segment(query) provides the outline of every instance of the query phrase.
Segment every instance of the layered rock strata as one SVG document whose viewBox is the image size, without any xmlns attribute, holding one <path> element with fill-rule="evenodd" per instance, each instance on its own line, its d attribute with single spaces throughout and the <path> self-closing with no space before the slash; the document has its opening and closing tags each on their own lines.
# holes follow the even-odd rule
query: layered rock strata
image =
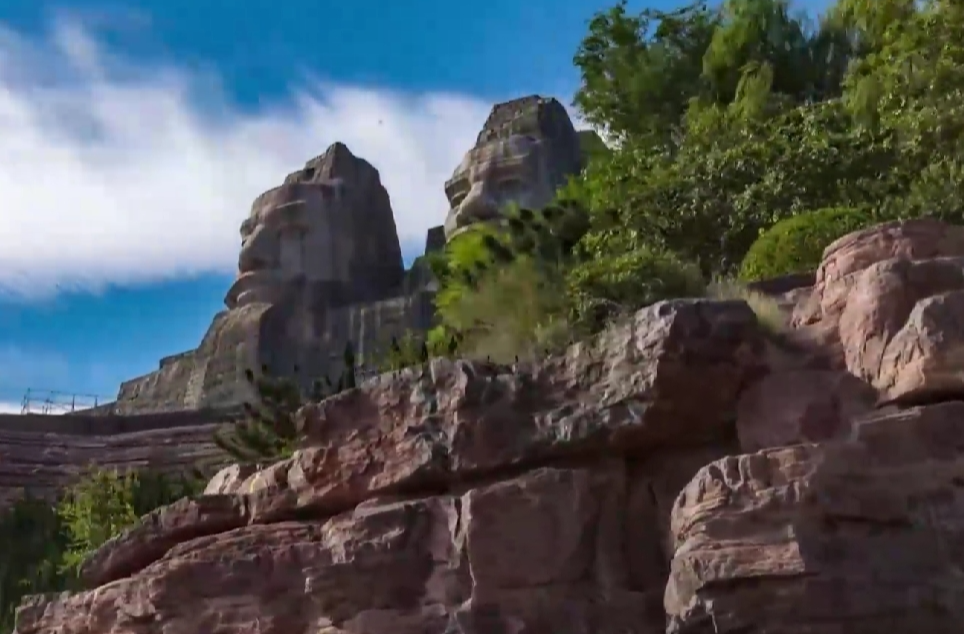
<svg viewBox="0 0 964 634">
<path fill-rule="evenodd" d="M 299 414 L 311 446 L 259 472 L 232 467 L 210 482 L 208 494 L 160 509 L 95 553 L 84 565 L 88 591 L 27 599 L 17 617 L 19 634 L 182 633 L 468 634 L 517 633 L 828 634 L 951 634 L 964 628 L 964 404 L 943 344 L 961 336 L 954 318 L 934 318 L 933 306 L 951 306 L 957 283 L 956 229 L 928 221 L 886 225 L 846 237 L 829 249 L 812 288 L 779 287 L 798 301 L 797 316 L 817 305 L 821 312 L 789 332 L 768 333 L 743 301 L 678 300 L 659 303 L 559 356 L 515 367 L 444 360 L 367 381 L 359 388 L 305 408 Z M 917 338 L 906 354 L 886 354 L 907 331 Z M 844 260 L 854 263 L 842 278 L 831 272 Z M 915 383 L 880 378 L 914 376 Z"/>
<path fill-rule="evenodd" d="M 198 468 L 216 469 L 228 461 L 228 457 L 213 443 L 213 433 L 233 414 L 214 412 L 183 412 L 139 417 L 105 416 L 0 416 L 0 510 L 26 493 L 32 496 L 53 500 L 94 465 L 121 470 L 145 469 L 168 474 L 191 474 Z"/>
</svg>

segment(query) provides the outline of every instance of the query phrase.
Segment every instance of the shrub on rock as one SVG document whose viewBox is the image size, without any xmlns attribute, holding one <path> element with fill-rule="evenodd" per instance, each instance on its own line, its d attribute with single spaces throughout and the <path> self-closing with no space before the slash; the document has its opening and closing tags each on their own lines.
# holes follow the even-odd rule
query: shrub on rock
<svg viewBox="0 0 964 634">
<path fill-rule="evenodd" d="M 844 207 L 834 207 L 808 212 L 778 222 L 761 234 L 750 248 L 742 262 L 739 276 L 742 281 L 755 281 L 815 270 L 819 265 L 825 248 L 844 235 L 870 226 L 877 222 L 875 215 L 870 210 Z"/>
<path fill-rule="evenodd" d="M 591 330 L 596 330 L 616 316 L 630 313 L 661 300 L 673 298 L 702 296 L 707 288 L 698 267 L 683 260 L 671 252 L 657 248 L 637 247 L 609 257 L 589 258 L 572 268 L 568 275 L 568 290 L 579 322 L 584 324 Z"/>
</svg>

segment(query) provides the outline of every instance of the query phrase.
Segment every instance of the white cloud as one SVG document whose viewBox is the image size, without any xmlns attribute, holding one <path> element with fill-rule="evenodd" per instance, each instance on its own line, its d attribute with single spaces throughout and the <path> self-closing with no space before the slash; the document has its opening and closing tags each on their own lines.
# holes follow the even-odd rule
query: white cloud
<svg viewBox="0 0 964 634">
<path fill-rule="evenodd" d="M 0 414 L 20 414 L 22 411 L 22 404 L 20 403 L 6 402 L 0 401 Z"/>
<path fill-rule="evenodd" d="M 0 294 L 34 298 L 55 293 L 57 287 L 96 290 L 106 284 L 129 284 L 208 272 L 232 272 L 236 262 L 239 226 L 253 198 L 337 140 L 345 142 L 354 153 L 372 162 L 380 171 L 392 201 L 402 242 L 421 245 L 426 229 L 443 221 L 446 205 L 442 185 L 476 135 L 492 103 L 455 94 L 407 94 L 309 81 L 287 101 L 245 113 L 220 97 L 215 76 L 172 66 L 137 67 L 106 49 L 76 23 L 60 21 L 45 40 L 33 41 L 0 27 Z"/>
</svg>

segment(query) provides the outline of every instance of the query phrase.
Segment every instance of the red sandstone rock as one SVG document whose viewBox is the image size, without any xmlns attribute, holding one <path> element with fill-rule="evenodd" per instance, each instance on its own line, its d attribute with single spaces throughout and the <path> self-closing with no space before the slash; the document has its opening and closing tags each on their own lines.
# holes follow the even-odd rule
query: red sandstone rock
<svg viewBox="0 0 964 634">
<path fill-rule="evenodd" d="M 959 632 L 964 624 L 964 548 L 964 403 L 954 402 L 863 419 L 855 426 L 852 439 L 819 445 L 803 445 L 726 458 L 704 467 L 680 495 L 672 514 L 676 550 L 665 598 L 665 608 L 672 621 L 667 632 L 775 632 L 790 634 L 865 634 L 926 632 L 936 634 Z"/>
<path fill-rule="evenodd" d="M 795 313 L 794 320 L 797 325 L 812 323 L 821 319 L 836 319 L 846 303 L 855 275 L 875 264 L 889 259 L 922 260 L 940 257 L 964 257 L 964 227 L 949 225 L 934 219 L 920 218 L 882 224 L 849 234 L 838 239 L 825 249 L 821 264 L 817 270 L 813 296 L 810 301 L 803 302 Z"/>
<path fill-rule="evenodd" d="M 740 302 L 678 301 L 656 305 L 594 339 L 538 364 L 509 368 L 482 363 L 442 361 L 379 378 L 300 412 L 312 445 L 254 474 L 226 469 L 208 485 L 211 494 L 160 509 L 95 553 L 83 567 L 90 591 L 27 600 L 18 615 L 18 634 L 302 634 L 676 633 L 681 634 L 940 634 L 963 631 L 964 608 L 964 401 L 900 411 L 901 398 L 943 398 L 957 386 L 944 378 L 957 356 L 964 290 L 958 290 L 953 260 L 939 258 L 964 244 L 957 231 L 931 221 L 915 221 L 859 232 L 832 244 L 809 301 L 818 317 L 768 345 L 748 306 Z M 878 391 L 896 398 L 886 413 L 866 414 Z"/>
<path fill-rule="evenodd" d="M 741 449 L 745 452 L 806 442 L 824 441 L 849 435 L 852 419 L 873 409 L 878 393 L 869 385 L 845 371 L 801 369 L 771 374 L 752 386 L 740 397 L 737 426 Z"/>
<path fill-rule="evenodd" d="M 98 590 L 29 603 L 19 614 L 19 634 L 125 631 L 177 633 L 214 632 L 459 632 L 481 634 L 498 631 L 569 632 L 660 632 L 665 619 L 659 605 L 669 560 L 669 510 L 676 493 L 700 466 L 733 450 L 732 427 L 738 393 L 763 370 L 761 331 L 745 303 L 688 300 L 654 305 L 626 323 L 541 364 L 513 369 L 483 364 L 437 360 L 425 367 L 374 380 L 303 411 L 304 423 L 318 444 L 248 477 L 233 495 L 205 496 L 160 509 L 98 551 L 84 566 L 84 575 Z"/>
</svg>

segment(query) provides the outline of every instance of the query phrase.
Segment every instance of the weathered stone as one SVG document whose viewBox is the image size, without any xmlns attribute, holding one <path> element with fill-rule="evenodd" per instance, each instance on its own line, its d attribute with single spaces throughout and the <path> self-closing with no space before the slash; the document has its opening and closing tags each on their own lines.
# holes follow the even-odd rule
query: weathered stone
<svg viewBox="0 0 964 634">
<path fill-rule="evenodd" d="M 444 359 L 367 380 L 357 388 L 302 408 L 298 418 L 311 443 L 289 458 L 256 471 L 225 470 L 209 484 L 210 494 L 161 508 L 93 553 L 82 569 L 89 591 L 29 599 L 18 614 L 18 634 L 174 634 L 215 631 L 225 634 L 324 634 L 657 633 L 667 631 L 682 634 L 902 634 L 958 632 L 964 620 L 964 493 L 964 401 L 867 413 L 878 393 L 867 382 L 826 364 L 809 346 L 829 345 L 840 358 L 856 359 L 839 341 L 840 323 L 871 324 L 866 333 L 887 333 L 883 367 L 899 369 L 888 380 L 920 396 L 914 377 L 931 377 L 956 348 L 964 289 L 936 293 L 951 261 L 931 258 L 895 265 L 883 260 L 850 276 L 900 269 L 907 290 L 870 301 L 857 291 L 832 320 L 821 319 L 779 340 L 764 330 L 743 301 L 677 300 L 657 304 L 556 356 L 511 367 Z M 847 311 L 868 311 L 860 320 Z"/>
<path fill-rule="evenodd" d="M 853 419 L 872 410 L 877 400 L 877 392 L 871 386 L 845 371 L 831 370 L 799 369 L 770 374 L 744 392 L 739 403 L 737 426 L 741 449 L 745 452 L 806 442 L 818 442 L 849 436 Z"/>
<path fill-rule="evenodd" d="M 228 310 L 217 314 L 197 350 L 164 360 L 157 371 L 121 384 L 116 410 L 125 413 L 223 407 L 241 404 L 255 396 L 244 376 L 245 370 L 267 368 L 272 374 L 300 379 L 306 386 L 321 376 L 337 377 L 343 370 L 343 351 L 350 341 L 358 359 L 374 360 L 387 350 L 392 338 L 409 331 L 422 332 L 431 327 L 434 311 L 431 276 L 421 269 L 406 277 L 390 203 L 376 168 L 337 143 L 285 179 L 284 184 L 257 197 L 241 229 L 242 242 L 237 278 L 224 299 Z M 427 238 L 438 242 L 438 230 Z"/>
<path fill-rule="evenodd" d="M 964 618 L 964 488 L 964 403 L 954 402 L 863 419 L 854 427 L 851 439 L 820 445 L 803 445 L 722 459 L 705 467 L 679 495 L 672 517 L 676 548 L 664 606 L 672 621 L 668 632 L 721 634 L 752 631 L 806 634 L 948 633 L 960 631 Z"/>
<path fill-rule="evenodd" d="M 829 367 L 841 367 L 876 387 L 882 402 L 913 404 L 964 393 L 964 379 L 961 375 L 963 325 L 958 314 L 958 294 L 964 290 L 964 227 L 950 225 L 931 219 L 918 219 L 878 225 L 840 238 L 826 249 L 811 295 L 798 301 L 794 312 L 795 338 L 806 338 L 806 332 L 820 333 Z"/>
<path fill-rule="evenodd" d="M 530 96 L 495 105 L 478 137 L 476 144 L 466 155 L 445 185 L 445 192 L 451 207 L 445 222 L 445 233 L 448 240 L 475 223 L 498 221 L 506 205 L 513 203 L 532 209 L 541 209 L 552 201 L 558 188 L 565 184 L 567 178 L 581 171 L 584 162 L 580 139 L 564 107 L 555 99 Z"/>
<path fill-rule="evenodd" d="M 903 327 L 886 346 L 876 382 L 885 401 L 906 403 L 933 401 L 943 399 L 964 398 L 964 289 L 925 298 L 917 303 Z"/>
<path fill-rule="evenodd" d="M 855 276 L 876 263 L 891 259 L 906 260 L 921 260 L 942 257 L 964 257 L 964 227 L 951 225 L 929 218 L 919 218 L 908 220 L 891 222 L 873 226 L 841 237 L 826 248 L 816 274 L 812 301 L 802 302 L 794 316 L 794 324 L 799 325 L 808 324 L 822 319 L 836 320 L 847 302 Z"/>
<path fill-rule="evenodd" d="M 655 305 L 588 342 L 536 364 L 507 367 L 435 359 L 427 368 L 383 376 L 301 412 L 319 444 L 247 477 L 232 494 L 187 499 L 154 512 L 134 528 L 104 545 L 84 565 L 83 574 L 98 590 L 27 601 L 18 614 L 18 633 L 92 634 L 136 627 L 142 634 L 215 631 L 396 633 L 521 631 L 573 633 L 661 632 L 665 618 L 658 605 L 672 552 L 669 513 L 674 495 L 701 465 L 732 451 L 733 419 L 740 390 L 762 370 L 762 333 L 744 302 L 681 300 Z M 693 385 L 707 385 L 701 403 L 688 398 Z"/>
<path fill-rule="evenodd" d="M 516 478 L 472 488 L 462 493 L 362 506 L 323 522 L 308 520 L 231 528 L 227 524 L 216 534 L 169 545 L 162 557 L 133 574 L 92 592 L 30 600 L 19 611 L 17 629 L 20 634 L 104 632 L 136 628 L 139 633 L 190 634 L 203 631 L 297 634 L 311 632 L 380 634 L 457 632 L 467 634 L 515 631 L 621 634 L 627 630 L 655 634 L 663 629 L 663 614 L 651 615 L 646 594 L 628 588 L 623 547 L 633 539 L 619 492 L 625 488 L 625 471 L 617 464 L 607 468 L 538 469 Z M 200 525 L 217 528 L 218 511 L 211 516 L 183 515 Z"/>
<path fill-rule="evenodd" d="M 960 329 L 946 319 L 935 328 L 921 320 L 935 315 L 944 304 L 936 304 L 928 299 L 953 291 L 964 290 L 964 258 L 936 258 L 924 260 L 886 260 L 872 265 L 855 276 L 852 292 L 840 316 L 838 326 L 848 368 L 855 374 L 870 381 L 885 393 L 885 398 L 900 397 L 903 389 L 900 385 L 910 386 L 904 364 L 922 360 L 925 354 L 929 363 L 938 363 L 935 353 L 940 347 L 953 357 L 953 339 L 961 336 Z M 952 365 L 942 364 L 943 368 L 935 368 L 939 374 L 943 370 L 952 373 L 959 371 Z M 922 300 L 931 307 L 922 311 L 915 308 Z M 921 344 L 928 350 L 918 352 L 910 349 Z M 925 387 L 921 375 L 916 381 L 916 387 Z M 901 340 L 892 347 L 893 340 L 902 332 Z M 915 314 L 915 323 L 907 324 L 911 314 Z M 934 341 L 921 340 L 929 336 L 934 337 Z M 930 377 L 937 378 L 937 374 L 929 370 Z M 902 372 L 905 378 L 897 379 Z"/>
<path fill-rule="evenodd" d="M 237 280 L 228 292 L 225 302 L 229 309 L 255 302 L 273 304 L 282 300 L 288 282 L 325 283 L 333 305 L 382 299 L 398 290 L 404 273 L 400 248 L 389 198 L 377 171 L 370 163 L 353 155 L 344 144 L 336 143 L 320 156 L 309 161 L 303 169 L 288 175 L 283 185 L 266 192 L 254 201 L 250 215 L 241 226 L 242 245 L 239 259 Z"/>
<path fill-rule="evenodd" d="M 213 412 L 185 412 L 141 417 L 67 416 L 32 415 L 28 416 L 0 415 L 0 510 L 25 493 L 37 498 L 53 500 L 93 466 L 118 469 L 122 471 L 147 468 L 160 473 L 190 475 L 196 468 L 215 469 L 226 463 L 229 458 L 213 443 L 213 435 L 219 424 L 220 414 Z"/>
<path fill-rule="evenodd" d="M 223 468 L 212 477 L 207 484 L 204 490 L 204 495 L 218 495 L 235 493 L 239 491 L 243 482 L 258 470 L 256 465 L 248 464 L 232 464 Z"/>
</svg>

